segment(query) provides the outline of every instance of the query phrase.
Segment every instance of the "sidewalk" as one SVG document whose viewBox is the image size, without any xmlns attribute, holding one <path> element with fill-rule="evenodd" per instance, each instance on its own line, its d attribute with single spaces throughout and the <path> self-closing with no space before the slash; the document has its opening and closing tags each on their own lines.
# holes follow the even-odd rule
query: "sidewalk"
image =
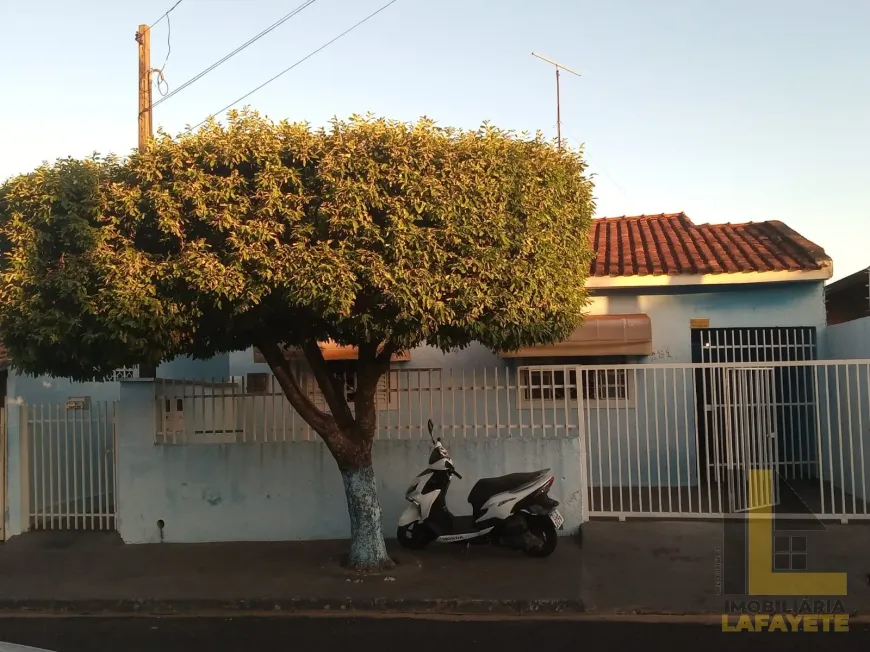
<svg viewBox="0 0 870 652">
<path fill-rule="evenodd" d="M 460 546 L 434 546 L 413 556 L 390 541 L 388 547 L 398 566 L 389 573 L 359 578 L 339 566 L 348 545 L 345 541 L 254 543 L 124 545 L 116 534 L 38 532 L 16 537 L 0 547 L 0 611 L 143 612 L 180 613 L 221 610 L 269 611 L 302 611 L 331 609 L 427 612 L 582 611 L 580 596 L 580 551 L 575 540 L 565 538 L 552 556 L 543 560 L 528 558 L 521 553 L 481 546 L 466 549 Z"/>
<path fill-rule="evenodd" d="M 0 611 L 196 613 L 214 611 L 309 611 L 338 610 L 449 613 L 563 612 L 602 614 L 720 614 L 729 596 L 717 595 L 715 582 L 716 550 L 723 545 L 721 523 L 675 522 L 593 522 L 585 525 L 582 550 L 574 538 L 563 538 L 553 556 L 539 561 L 516 552 L 486 547 L 437 546 L 412 554 L 390 545 L 399 567 L 385 575 L 356 578 L 338 565 L 347 543 L 342 541 L 318 542 L 124 545 L 114 533 L 28 533 L 0 545 Z M 870 560 L 866 555 L 870 526 L 831 526 L 825 536 L 826 563 L 849 574 L 848 596 L 842 599 L 848 611 L 870 615 Z"/>
</svg>

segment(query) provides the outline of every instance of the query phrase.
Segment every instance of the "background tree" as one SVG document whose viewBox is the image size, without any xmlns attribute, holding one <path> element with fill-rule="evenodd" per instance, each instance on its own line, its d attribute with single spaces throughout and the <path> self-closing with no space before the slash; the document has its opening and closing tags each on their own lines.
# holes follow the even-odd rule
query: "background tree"
<svg viewBox="0 0 870 652">
<path fill-rule="evenodd" d="M 589 258 L 588 231 L 593 213 L 592 189 L 580 154 L 534 137 L 505 132 L 487 125 L 473 132 L 439 127 L 427 119 L 411 124 L 359 116 L 315 130 L 302 123 L 273 123 L 252 112 L 232 113 L 226 127 L 213 122 L 198 132 L 173 138 L 163 133 L 152 145 L 123 162 L 111 157 L 60 161 L 9 181 L 1 188 L 0 331 L 18 370 L 89 380 L 142 360 L 157 362 L 183 354 L 203 358 L 256 345 L 263 354 L 289 402 L 322 438 L 337 462 L 345 486 L 352 533 L 349 565 L 361 569 L 388 566 L 372 464 L 378 381 L 389 368 L 391 356 L 424 343 L 450 350 L 477 341 L 498 352 L 562 340 L 581 322 Z M 328 340 L 358 348 L 356 391 L 351 409 L 317 344 Z M 328 409 L 317 408 L 294 377 L 284 351 L 288 346 L 302 350 Z"/>
</svg>

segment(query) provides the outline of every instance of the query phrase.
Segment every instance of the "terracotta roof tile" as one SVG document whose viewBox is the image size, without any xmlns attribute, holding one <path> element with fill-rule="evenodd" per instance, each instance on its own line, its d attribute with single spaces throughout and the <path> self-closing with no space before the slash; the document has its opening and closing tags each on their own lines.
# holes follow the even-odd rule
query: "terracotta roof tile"
<svg viewBox="0 0 870 652">
<path fill-rule="evenodd" d="M 696 225 L 683 213 L 597 218 L 590 235 L 591 244 L 596 253 L 589 272 L 595 277 L 649 275 L 713 274 L 779 271 L 814 271 L 830 265 L 831 260 L 822 249 L 779 221 L 753 223 Z"/>
</svg>

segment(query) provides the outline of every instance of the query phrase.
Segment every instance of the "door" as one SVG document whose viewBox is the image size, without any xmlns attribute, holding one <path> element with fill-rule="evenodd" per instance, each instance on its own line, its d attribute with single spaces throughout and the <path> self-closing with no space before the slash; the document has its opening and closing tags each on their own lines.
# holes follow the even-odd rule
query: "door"
<svg viewBox="0 0 870 652">
<path fill-rule="evenodd" d="M 777 473 L 778 463 L 774 386 L 774 370 L 770 368 L 725 368 L 722 375 L 725 404 L 723 430 L 730 512 L 743 512 L 764 507 L 772 507 L 778 504 L 779 497 Z"/>
<path fill-rule="evenodd" d="M 699 474 L 719 485 L 725 453 L 716 447 L 723 442 L 720 431 L 722 424 L 722 369 L 712 366 L 721 363 L 741 363 L 760 365 L 770 362 L 791 362 L 796 364 L 776 367 L 774 371 L 775 403 L 774 414 L 777 422 L 779 472 L 783 478 L 807 478 L 815 476 L 817 465 L 816 454 L 817 450 L 815 404 L 813 399 L 814 367 L 797 364 L 817 359 L 817 334 L 814 327 L 765 327 L 743 328 L 722 328 L 692 329 L 691 334 L 692 362 L 711 366 L 698 367 L 695 371 L 699 461 Z"/>
</svg>

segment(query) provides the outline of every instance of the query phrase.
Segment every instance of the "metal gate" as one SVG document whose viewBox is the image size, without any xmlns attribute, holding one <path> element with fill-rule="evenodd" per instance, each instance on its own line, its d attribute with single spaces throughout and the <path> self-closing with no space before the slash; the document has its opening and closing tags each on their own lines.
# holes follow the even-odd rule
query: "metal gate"
<svg viewBox="0 0 870 652">
<path fill-rule="evenodd" d="M 701 410 L 710 409 L 709 400 L 715 393 L 714 386 L 722 385 L 720 364 L 738 363 L 748 366 L 767 366 L 771 363 L 796 363 L 773 366 L 773 386 L 774 414 L 778 439 L 778 475 L 785 480 L 807 481 L 818 478 L 818 462 L 816 442 L 820 433 L 816 429 L 815 409 L 816 403 L 811 395 L 815 368 L 807 363 L 816 360 L 818 352 L 817 335 L 815 327 L 756 327 L 752 328 L 722 328 L 694 329 L 691 334 L 693 363 L 712 365 L 696 371 L 696 382 L 700 390 L 696 395 Z M 712 439 L 717 433 L 710 431 L 714 423 L 702 417 L 699 425 L 701 439 Z M 712 441 L 701 441 L 701 447 L 715 447 Z"/>
<path fill-rule="evenodd" d="M 729 502 L 731 512 L 744 512 L 763 507 L 772 507 L 778 503 L 778 484 L 775 480 L 777 469 L 777 447 L 774 405 L 773 369 L 768 368 L 731 368 L 723 370 L 725 406 L 724 431 Z"/>
<path fill-rule="evenodd" d="M 582 367 L 582 415 L 587 444 L 590 513 L 593 517 L 714 518 L 740 518 L 745 510 L 775 505 L 777 516 L 799 519 L 870 520 L 870 466 L 865 448 L 870 446 L 870 360 L 806 361 L 711 362 L 687 364 L 646 364 Z"/>
<path fill-rule="evenodd" d="M 112 530 L 116 528 L 116 442 L 114 402 L 92 402 L 88 401 L 63 404 L 23 405 L 23 446 L 26 457 L 24 486 L 29 488 L 27 499 L 30 530 Z"/>
</svg>

